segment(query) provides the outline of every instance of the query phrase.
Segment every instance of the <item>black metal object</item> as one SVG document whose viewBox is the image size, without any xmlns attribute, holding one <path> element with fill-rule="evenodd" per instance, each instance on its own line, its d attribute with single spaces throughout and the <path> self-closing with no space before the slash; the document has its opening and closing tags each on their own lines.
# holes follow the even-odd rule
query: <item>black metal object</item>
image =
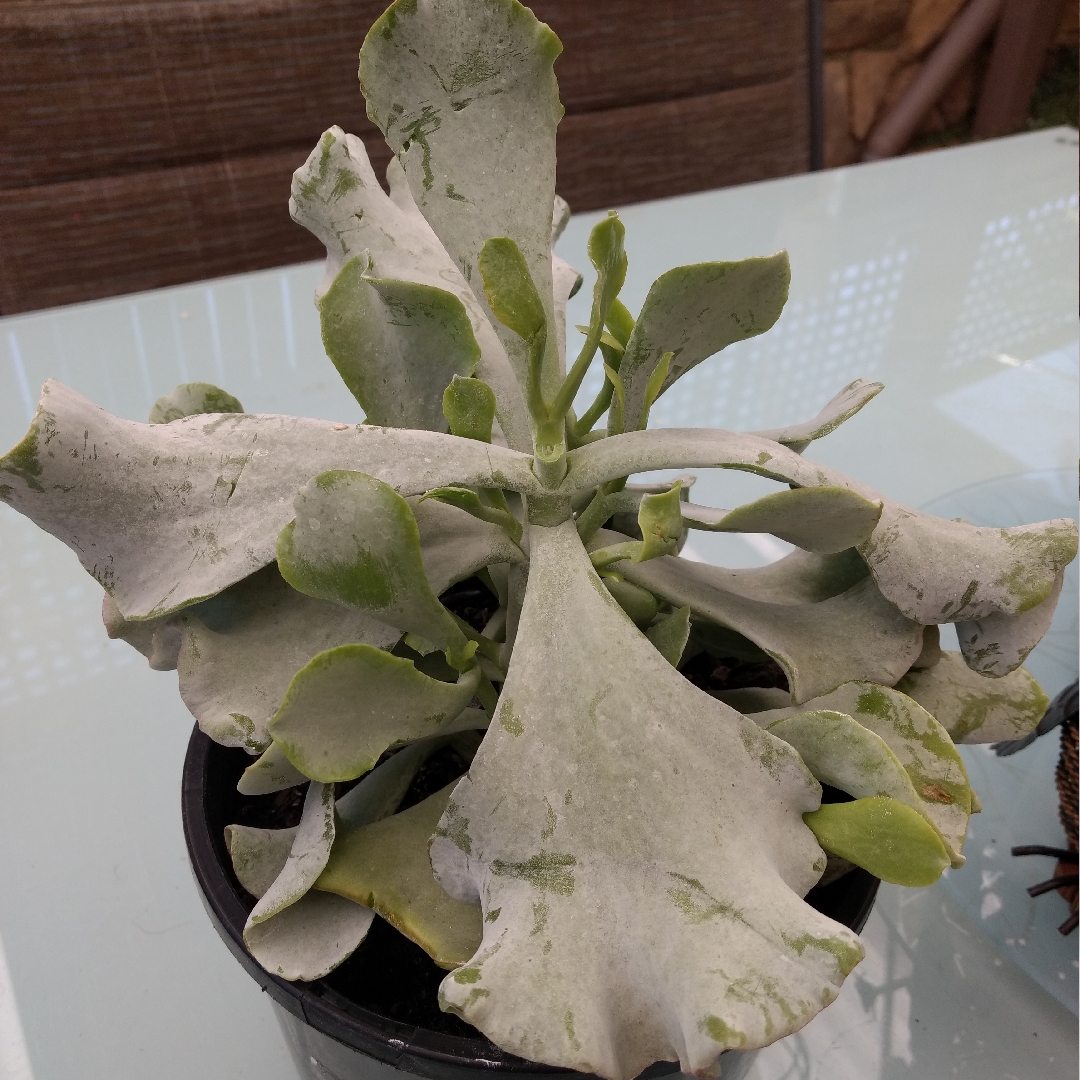
<svg viewBox="0 0 1080 1080">
<path fill-rule="evenodd" d="M 242 750 L 223 748 L 194 728 L 184 763 L 182 795 L 183 827 L 192 868 L 205 907 L 218 934 L 251 977 L 286 1013 L 331 1039 L 339 1055 L 350 1050 L 396 1069 L 437 1080 L 477 1080 L 477 1073 L 515 1074 L 526 1080 L 554 1077 L 567 1080 L 587 1075 L 528 1061 L 499 1049 L 477 1032 L 474 1038 L 452 1035 L 393 1020 L 358 1004 L 333 987 L 333 976 L 309 983 L 292 983 L 266 972 L 246 950 L 242 934 L 252 902 L 234 876 L 224 840 L 224 826 L 237 820 L 236 808 L 241 798 L 234 788 L 242 770 L 252 759 Z M 806 900 L 816 909 L 858 932 L 866 924 L 880 881 L 859 868 L 828 886 L 812 890 Z M 649 1080 L 678 1072 L 677 1062 L 659 1062 L 642 1073 L 638 1080 Z M 729 1050 L 739 1061 L 723 1064 L 732 1077 L 740 1076 L 749 1054 Z"/>
</svg>

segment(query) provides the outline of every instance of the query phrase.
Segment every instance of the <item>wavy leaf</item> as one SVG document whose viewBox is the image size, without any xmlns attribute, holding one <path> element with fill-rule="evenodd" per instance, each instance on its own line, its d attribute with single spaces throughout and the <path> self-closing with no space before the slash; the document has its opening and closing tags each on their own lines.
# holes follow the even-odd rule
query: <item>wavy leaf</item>
<svg viewBox="0 0 1080 1080">
<path fill-rule="evenodd" d="M 969 667 L 980 674 L 998 678 L 1018 669 L 1050 627 L 1063 584 L 1064 572 L 1059 570 L 1050 593 L 1041 603 L 1019 615 L 993 613 L 980 619 L 956 622 L 956 631 L 962 654 Z"/>
<path fill-rule="evenodd" d="M 906 672 L 922 650 L 922 628 L 901 615 L 877 590 L 872 580 L 865 578 L 843 592 L 821 601 L 803 604 L 768 603 L 741 595 L 727 588 L 731 572 L 670 556 L 639 564 L 626 561 L 615 564 L 619 573 L 675 606 L 689 606 L 696 617 L 737 631 L 775 659 L 785 671 L 794 703 L 804 702 L 853 678 L 892 684 Z M 601 532 L 597 537 L 601 542 L 614 534 Z"/>
<path fill-rule="evenodd" d="M 653 283 L 627 342 L 619 372 L 625 386 L 624 430 L 631 431 L 643 426 L 646 409 L 646 383 L 665 352 L 674 354 L 660 394 L 693 367 L 732 343 L 762 334 L 776 322 L 787 300 L 790 268 L 786 251 L 776 255 L 733 262 L 705 263 L 671 269 Z"/>
<path fill-rule="evenodd" d="M 1053 593 L 1059 572 L 1077 555 L 1077 526 L 1069 518 L 1005 529 L 975 526 L 962 521 L 949 521 L 907 509 L 886 501 L 879 524 L 871 538 L 859 547 L 883 593 L 909 617 L 922 623 L 969 622 L 997 614 L 1019 616 L 1044 603 Z"/>
<path fill-rule="evenodd" d="M 415 806 L 377 822 L 340 833 L 327 865 L 314 887 L 337 894 L 372 908 L 428 953 L 436 963 L 445 968 L 457 967 L 469 959 L 479 946 L 482 935 L 482 915 L 478 904 L 461 902 L 450 897 L 434 879 L 428 855 L 428 844 L 442 816 L 456 781 Z"/>
<path fill-rule="evenodd" d="M 327 130 L 303 167 L 294 175 L 290 208 L 293 218 L 320 239 L 327 248 L 326 271 L 315 295 L 319 304 L 347 262 L 364 253 L 364 270 L 374 278 L 394 279 L 449 292 L 463 307 L 480 354 L 475 373 L 493 388 L 498 398 L 500 420 L 510 446 L 527 452 L 531 447 L 529 426 L 517 380 L 504 350 L 481 305 L 458 266 L 417 209 L 399 162 L 392 158 L 387 170 L 391 196 L 385 195 L 371 167 L 363 141 L 335 126 Z M 364 361 L 361 356 L 342 357 L 351 370 Z M 328 312 L 323 311 L 325 332 Z M 383 333 L 393 332 L 383 324 Z"/>
<path fill-rule="evenodd" d="M 267 723 L 277 710 L 293 675 L 324 650 L 348 643 L 362 643 L 388 650 L 402 633 L 355 609 L 310 597 L 289 587 L 273 564 L 176 617 L 183 637 L 178 662 L 180 695 L 203 731 L 222 745 L 243 747 L 254 752 L 263 752 L 271 743 Z"/>
<path fill-rule="evenodd" d="M 461 675 L 457 683 L 446 683 L 418 672 L 413 662 L 365 645 L 343 645 L 320 654 L 296 674 L 269 726 L 275 742 L 302 773 L 325 783 L 350 780 L 370 770 L 389 747 L 429 736 L 478 726 L 473 715 L 461 716 L 476 692 L 481 672 L 477 666 Z"/>
<path fill-rule="evenodd" d="M 291 498 L 313 475 L 335 468 L 357 469 L 377 477 L 409 496 L 449 484 L 541 492 L 526 454 L 434 432 L 415 432 L 281 416 L 229 415 L 192 417 L 161 425 L 143 425 L 111 416 L 71 390 L 50 379 L 28 433 L 14 449 L 0 459 L 0 498 L 70 546 L 128 619 L 160 617 L 215 594 L 273 561 L 277 535 L 292 516 Z"/>
<path fill-rule="evenodd" d="M 689 684 L 629 622 L 593 572 L 571 521 L 556 528 L 533 527 L 529 586 L 499 711 L 470 769 L 455 790 L 431 848 L 432 866 L 453 897 L 481 901 L 485 916 L 483 943 L 475 956 L 442 983 L 442 1006 L 465 1017 L 502 1047 L 538 1061 L 628 1079 L 656 1060 L 680 1059 L 682 1071 L 706 1074 L 726 1046 L 761 1046 L 800 1026 L 828 1002 L 863 952 L 855 936 L 806 906 L 800 898 L 819 877 L 826 861 L 800 820 L 818 802 L 817 786 L 792 750 Z"/>
<path fill-rule="evenodd" d="M 551 249 L 555 179 L 555 130 L 562 113 L 552 63 L 562 48 L 555 34 L 516 0 L 468 0 L 452 5 L 432 0 L 397 0 L 369 30 L 361 50 L 359 75 L 370 119 L 378 125 L 405 171 L 416 204 L 473 288 L 479 290 L 478 257 L 487 238 L 508 236 L 521 249 L 543 301 L 548 326 L 554 326 Z M 525 351 L 513 332 L 495 327 L 524 387 L 527 368 Z M 552 395 L 559 375 L 555 333 L 549 334 L 544 389 Z"/>
<path fill-rule="evenodd" d="M 765 730 L 793 746 L 816 779 L 851 795 L 857 799 L 876 796 L 887 796 L 923 813 L 923 804 L 902 764 L 883 739 L 846 714 L 830 710 L 815 710 L 795 714 L 770 723 Z"/>
<path fill-rule="evenodd" d="M 245 943 L 252 956 L 268 971 L 288 980 L 312 981 L 323 977 L 347 959 L 365 938 L 375 915 L 372 910 L 338 896 L 312 890 L 274 916 L 245 930 Z"/>
<path fill-rule="evenodd" d="M 291 762 L 280 745 L 272 741 L 255 762 L 246 768 L 237 785 L 237 790 L 244 795 L 260 795 L 284 790 L 305 783 L 310 779 Z"/>
<path fill-rule="evenodd" d="M 1033 731 L 1046 711 L 1049 699 L 1026 669 L 1020 668 L 1003 677 L 990 678 L 971 670 L 959 653 L 945 650 L 938 664 L 928 669 L 909 671 L 895 687 L 934 715 L 956 743 L 986 743 L 1019 738 Z"/>
</svg>

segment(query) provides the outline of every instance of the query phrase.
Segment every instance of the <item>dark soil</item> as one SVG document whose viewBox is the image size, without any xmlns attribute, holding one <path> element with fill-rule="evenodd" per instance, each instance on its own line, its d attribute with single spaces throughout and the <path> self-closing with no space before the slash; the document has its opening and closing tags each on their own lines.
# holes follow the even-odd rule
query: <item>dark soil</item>
<svg viewBox="0 0 1080 1080">
<path fill-rule="evenodd" d="M 714 696 L 724 691 L 754 687 L 768 687 L 789 690 L 787 678 L 779 664 L 771 659 L 760 661 L 743 660 L 733 657 L 717 658 L 701 652 L 680 669 L 683 675 L 696 686 Z"/>
</svg>

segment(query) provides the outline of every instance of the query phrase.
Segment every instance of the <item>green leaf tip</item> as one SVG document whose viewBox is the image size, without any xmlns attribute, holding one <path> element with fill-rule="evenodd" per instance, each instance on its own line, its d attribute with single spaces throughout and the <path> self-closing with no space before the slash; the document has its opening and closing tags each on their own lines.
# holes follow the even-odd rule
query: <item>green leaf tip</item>
<svg viewBox="0 0 1080 1080">
<path fill-rule="evenodd" d="M 496 410 L 496 398 L 492 389 L 480 379 L 455 375 L 442 394 L 442 411 L 448 422 L 453 435 L 491 444 L 493 423 Z"/>
<path fill-rule="evenodd" d="M 201 381 L 177 385 L 170 393 L 158 398 L 151 409 L 148 422 L 152 424 L 164 424 L 193 415 L 224 413 L 243 413 L 244 409 L 237 398 L 212 384 Z"/>
<path fill-rule="evenodd" d="M 485 295 L 496 318 L 525 341 L 531 343 L 546 331 L 546 316 L 543 304 L 529 270 L 527 261 L 515 242 L 507 237 L 487 239 L 480 253 L 478 267 L 482 277 Z"/>
<path fill-rule="evenodd" d="M 937 831 L 917 810 L 887 796 L 874 796 L 849 802 L 825 804 L 815 811 L 803 815 L 804 820 L 824 849 L 862 867 L 885 882 L 916 887 L 933 884 L 950 864 L 950 857 Z"/>
</svg>

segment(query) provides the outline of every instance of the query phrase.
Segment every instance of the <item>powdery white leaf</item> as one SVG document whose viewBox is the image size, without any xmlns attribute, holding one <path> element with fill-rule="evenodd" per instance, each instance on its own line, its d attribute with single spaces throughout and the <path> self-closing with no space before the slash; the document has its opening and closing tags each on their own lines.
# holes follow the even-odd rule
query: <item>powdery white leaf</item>
<svg viewBox="0 0 1080 1080">
<path fill-rule="evenodd" d="M 753 432 L 758 436 L 782 443 L 801 453 L 810 442 L 828 434 L 858 412 L 885 387 L 882 383 L 870 382 L 860 378 L 849 384 L 830 400 L 812 420 L 775 429 Z"/>
<path fill-rule="evenodd" d="M 1018 615 L 992 613 L 980 619 L 956 622 L 956 631 L 962 653 L 968 665 L 979 674 L 999 678 L 1017 669 L 1050 627 L 1063 584 L 1064 572 L 1058 571 L 1056 579 L 1048 597 L 1038 605 Z"/>
<path fill-rule="evenodd" d="M 1044 714 L 1049 703 L 1048 697 L 1026 669 L 1020 668 L 1003 677 L 987 677 L 970 669 L 959 652 L 944 651 L 938 664 L 931 668 L 910 671 L 896 684 L 896 689 L 910 697 L 935 716 L 956 743 L 987 743 L 1019 738 L 1033 731 Z"/>
<path fill-rule="evenodd" d="M 234 823 L 225 828 L 225 840 L 231 859 L 234 872 L 241 885 L 258 900 L 265 895 L 286 865 L 297 831 L 296 827 L 277 829 L 256 828 Z"/>
<path fill-rule="evenodd" d="M 312 890 L 271 918 L 247 928 L 244 935 L 248 951 L 266 970 L 287 980 L 311 981 L 322 978 L 348 958 L 365 938 L 375 916 L 371 909 L 336 895 Z"/>
<path fill-rule="evenodd" d="M 432 499 L 421 500 L 415 497 L 407 500 L 416 520 L 420 534 L 423 568 L 434 593 L 438 596 L 453 584 L 471 577 L 482 569 L 499 564 L 525 562 L 524 552 L 510 537 L 505 529 L 494 523 L 479 520 L 460 508 Z"/>
<path fill-rule="evenodd" d="M 388 650 L 400 638 L 400 632 L 355 609 L 310 597 L 291 588 L 281 577 L 276 566 L 271 564 L 211 599 L 184 611 L 177 618 L 183 637 L 178 666 L 180 695 L 204 732 L 222 745 L 239 746 L 260 753 L 271 744 L 267 723 L 276 712 L 292 677 L 319 653 L 345 643 L 363 643 Z"/>
<path fill-rule="evenodd" d="M 730 511 L 716 510 L 691 503 L 682 508 L 683 519 L 691 529 L 724 532 L 769 533 L 808 551 L 823 554 L 835 554 L 856 546 L 869 538 L 875 528 L 882 509 L 881 503 L 871 501 L 853 491 L 840 487 L 823 486 L 790 489 L 770 494 Z"/>
<path fill-rule="evenodd" d="M 1042 604 L 1053 593 L 1059 572 L 1077 555 L 1077 524 L 1066 518 L 1010 528 L 977 527 L 962 521 L 950 521 L 907 509 L 886 500 L 880 521 L 872 537 L 859 547 L 883 593 L 911 618 L 923 623 L 968 622 L 995 614 L 1020 615 Z"/>
<path fill-rule="evenodd" d="M 408 431 L 281 416 L 234 414 L 189 417 L 163 425 L 140 424 L 115 418 L 60 383 L 49 380 L 27 436 L 0 461 L 0 498 L 72 548 L 86 569 L 108 590 L 126 619 L 160 617 L 219 592 L 274 560 L 276 536 L 292 516 L 291 498 L 310 477 L 333 468 L 357 469 L 376 476 L 410 496 L 450 484 L 540 492 L 528 455 L 435 432 Z"/>
<path fill-rule="evenodd" d="M 295 675 L 280 707 L 268 725 L 275 742 L 302 773 L 325 783 L 350 780 L 370 770 L 389 747 L 417 739 L 476 726 L 469 716 L 462 719 L 462 726 L 454 727 L 474 695 L 481 675 L 478 666 L 462 674 L 456 683 L 446 683 L 418 672 L 413 662 L 365 645 L 342 645 L 320 654 Z"/>
<path fill-rule="evenodd" d="M 479 296 L 478 258 L 485 241 L 493 237 L 510 237 L 522 251 L 543 303 L 549 328 L 544 386 L 553 395 L 559 373 L 552 292 L 551 239 L 555 181 L 555 130 L 562 113 L 552 64 L 562 47 L 554 33 L 516 0 L 398 0 L 369 30 L 361 50 L 359 76 L 370 119 L 378 125 L 403 166 L 417 206 Z M 523 387 L 526 383 L 527 353 L 523 342 L 503 326 L 495 326 Z"/>
<path fill-rule="evenodd" d="M 750 719 L 765 727 L 794 712 L 828 710 L 846 714 L 883 739 L 906 770 L 922 803 L 922 810 L 940 834 L 956 868 L 966 861 L 961 853 L 972 805 L 972 792 L 963 763 L 947 731 L 926 709 L 901 692 L 868 682 L 854 681 L 804 703 L 796 710 L 791 708 L 753 714 Z"/>
<path fill-rule="evenodd" d="M 485 915 L 483 944 L 473 958 L 441 984 L 442 1006 L 460 1014 L 500 1046 L 535 1060 L 624 1080 L 656 1061 L 678 1059 L 684 1072 L 708 1075 L 723 1048 L 762 1046 L 801 1026 L 835 996 L 836 988 L 863 954 L 856 937 L 801 901 L 827 862 L 800 818 L 818 805 L 819 789 L 795 753 L 774 737 L 757 738 L 753 724 L 690 685 L 637 630 L 612 600 L 588 560 L 571 521 L 554 528 L 532 527 L 530 578 L 512 661 L 496 717 L 470 769 L 455 790 L 431 847 L 432 864 L 441 883 L 459 900 L 480 899 Z"/>
<path fill-rule="evenodd" d="M 559 489 L 561 493 L 571 496 L 612 480 L 636 473 L 665 469 L 700 468 L 727 468 L 749 472 L 784 483 L 804 487 L 829 486 L 846 488 L 874 501 L 880 498 L 874 491 L 849 479 L 836 471 L 805 459 L 785 446 L 759 436 L 716 429 L 672 429 L 630 432 L 595 441 L 571 451 L 567 455 L 568 472 Z"/>
<path fill-rule="evenodd" d="M 296 830 L 285 865 L 250 913 L 245 929 L 245 938 L 250 928 L 273 917 L 302 897 L 310 888 L 326 864 L 335 835 L 334 804 L 334 789 L 332 784 L 322 784 L 312 780 L 306 793 L 301 821 Z"/>
<path fill-rule="evenodd" d="M 674 354 L 660 390 L 661 394 L 690 369 L 732 343 L 758 335 L 769 329 L 780 315 L 787 298 L 791 273 L 787 253 L 733 262 L 712 262 L 674 268 L 653 282 L 625 348 L 619 372 L 625 388 L 624 427 L 628 432 L 642 426 L 646 408 L 646 385 L 665 352 Z"/>
<path fill-rule="evenodd" d="M 363 141 L 335 126 L 327 130 L 303 167 L 294 175 L 290 210 L 294 219 L 315 234 L 327 248 L 326 270 L 315 296 L 319 303 L 347 262 L 362 253 L 366 258 L 365 272 L 376 278 L 395 279 L 447 291 L 462 304 L 480 354 L 475 374 L 493 388 L 499 402 L 500 422 L 511 446 L 524 452 L 531 449 L 530 429 L 520 389 L 504 350 L 476 295 L 415 205 L 400 163 L 392 158 L 387 173 L 391 196 L 386 196 L 373 171 Z"/>
<path fill-rule="evenodd" d="M 821 601 L 842 593 L 869 576 L 869 569 L 854 549 L 830 555 L 822 555 L 796 549 L 777 561 L 762 567 L 737 569 L 717 568 L 716 580 L 723 588 L 749 598 L 769 603 L 794 605 Z"/>
<path fill-rule="evenodd" d="M 583 277 L 577 270 L 559 256 L 552 252 L 552 278 L 555 322 L 554 329 L 558 350 L 560 372 L 565 372 L 566 364 L 565 358 L 566 344 L 566 309 L 569 299 L 576 294 L 582 283 Z"/>
<path fill-rule="evenodd" d="M 280 745 L 272 742 L 253 764 L 247 767 L 238 782 L 237 789 L 243 795 L 260 795 L 287 789 L 307 782 L 310 778 L 298 770 L 288 758 Z"/>
<path fill-rule="evenodd" d="M 479 946 L 482 935 L 482 915 L 478 904 L 461 902 L 450 897 L 434 879 L 428 855 L 428 843 L 437 826 L 454 787 L 454 782 L 411 808 L 356 829 L 341 829 L 328 863 L 314 888 L 331 891 L 370 907 L 427 952 L 443 968 L 455 968 L 469 959 Z"/>
<path fill-rule="evenodd" d="M 845 714 L 827 709 L 799 713 L 770 723 L 766 730 L 793 746 L 816 779 L 851 795 L 857 799 L 876 796 L 887 796 L 924 813 L 923 801 L 917 793 L 908 774 L 897 757 L 881 737 Z"/>
<path fill-rule="evenodd" d="M 859 581 L 844 592 L 824 600 L 802 604 L 769 603 L 741 595 L 726 588 L 728 573 L 719 568 L 667 555 L 639 565 L 626 561 L 614 564 L 619 573 L 675 606 L 687 605 L 696 617 L 737 631 L 775 659 L 785 671 L 794 703 L 804 702 L 853 678 L 893 684 L 907 671 L 922 649 L 922 627 L 906 618 L 880 594 L 870 577 Z M 597 536 L 601 543 L 612 534 L 603 531 Z"/>
<path fill-rule="evenodd" d="M 110 594 L 105 593 L 102 602 L 102 619 L 108 638 L 123 640 L 147 658 L 151 670 L 166 671 L 176 669 L 182 641 L 182 635 L 173 617 L 145 620 L 126 620 Z"/>
</svg>

